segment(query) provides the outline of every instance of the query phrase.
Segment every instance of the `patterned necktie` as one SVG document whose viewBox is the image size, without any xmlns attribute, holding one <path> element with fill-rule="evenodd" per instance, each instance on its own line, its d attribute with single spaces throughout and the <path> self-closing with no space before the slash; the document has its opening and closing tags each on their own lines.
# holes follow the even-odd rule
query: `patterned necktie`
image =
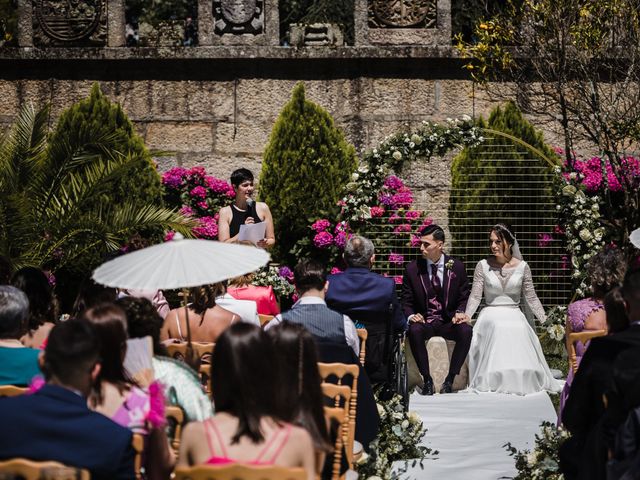
<svg viewBox="0 0 640 480">
<path fill-rule="evenodd" d="M 431 264 L 431 268 L 432 272 L 431 277 L 431 284 L 435 292 L 438 297 L 441 295 L 442 288 L 440 280 L 438 276 L 438 265 L 436 264 Z"/>
</svg>

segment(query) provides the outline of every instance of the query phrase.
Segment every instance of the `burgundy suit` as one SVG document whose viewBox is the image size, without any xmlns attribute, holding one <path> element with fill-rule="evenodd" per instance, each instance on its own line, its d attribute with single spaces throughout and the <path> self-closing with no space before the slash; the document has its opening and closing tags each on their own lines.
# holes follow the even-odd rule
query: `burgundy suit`
<svg viewBox="0 0 640 480">
<path fill-rule="evenodd" d="M 444 255 L 445 264 L 440 294 L 436 293 L 429 276 L 427 260 L 422 257 L 407 264 L 403 278 L 402 297 L 402 306 L 406 316 L 421 313 L 425 319 L 430 319 L 431 323 L 420 323 L 410 322 L 408 336 L 410 345 L 419 370 L 424 378 L 429 378 L 429 367 L 425 341 L 434 336 L 440 336 L 456 342 L 450 364 L 449 374 L 458 374 L 464 362 L 469 350 L 472 336 L 472 327 L 466 323 L 453 324 L 452 319 L 456 312 L 464 312 L 470 292 L 470 285 L 464 266 L 460 261 Z M 435 298 L 441 306 L 439 315 L 429 310 Z M 453 262 L 452 268 L 447 268 L 447 263 Z"/>
</svg>

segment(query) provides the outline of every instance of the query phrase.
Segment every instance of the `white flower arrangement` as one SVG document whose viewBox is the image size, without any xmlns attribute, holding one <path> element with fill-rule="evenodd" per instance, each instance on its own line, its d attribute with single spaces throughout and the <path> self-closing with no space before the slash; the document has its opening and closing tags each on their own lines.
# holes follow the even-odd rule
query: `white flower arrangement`
<svg viewBox="0 0 640 480">
<path fill-rule="evenodd" d="M 505 447 L 515 459 L 516 467 L 518 474 L 512 479 L 517 480 L 562 480 L 564 477 L 560 470 L 558 452 L 561 445 L 570 435 L 566 430 L 549 422 L 542 422 L 540 433 L 535 435 L 534 449 L 530 451 L 527 450 L 519 451 L 508 442 Z"/>
<path fill-rule="evenodd" d="M 279 298 L 291 297 L 296 288 L 278 273 L 278 268 L 274 266 L 270 266 L 268 267 L 264 267 L 256 272 L 251 283 L 257 286 L 272 286 L 275 294 Z"/>
<path fill-rule="evenodd" d="M 565 327 L 567 319 L 567 306 L 555 306 L 548 310 L 546 321 L 541 326 L 541 331 L 539 335 L 543 350 L 547 353 L 557 355 L 565 355 L 564 339 L 565 333 Z"/>
</svg>

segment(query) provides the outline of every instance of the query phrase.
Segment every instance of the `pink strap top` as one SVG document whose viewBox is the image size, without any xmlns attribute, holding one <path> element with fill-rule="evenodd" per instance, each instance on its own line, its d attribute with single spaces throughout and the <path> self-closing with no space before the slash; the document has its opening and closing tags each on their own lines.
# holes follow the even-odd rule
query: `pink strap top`
<svg viewBox="0 0 640 480">
<path fill-rule="evenodd" d="M 206 463 L 212 465 L 220 465 L 236 463 L 245 463 L 250 465 L 263 466 L 267 466 L 274 465 L 277 458 L 288 440 L 292 426 L 288 424 L 274 433 L 265 443 L 258 455 L 254 460 L 243 462 L 230 458 L 227 452 L 221 435 L 212 418 L 204 422 L 206 434 L 211 456 Z M 281 439 L 270 458 L 264 459 L 267 453 L 279 438 Z M 221 456 L 215 455 L 214 440 L 214 436 L 220 446 Z"/>
</svg>

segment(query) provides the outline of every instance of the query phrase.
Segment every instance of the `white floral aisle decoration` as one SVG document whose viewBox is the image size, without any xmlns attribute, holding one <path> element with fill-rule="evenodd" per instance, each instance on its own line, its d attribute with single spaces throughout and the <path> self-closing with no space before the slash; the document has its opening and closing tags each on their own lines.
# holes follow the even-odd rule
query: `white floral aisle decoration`
<svg viewBox="0 0 640 480">
<path fill-rule="evenodd" d="M 566 357 L 566 351 L 564 342 L 565 332 L 565 327 L 567 319 L 567 306 L 555 306 L 547 311 L 547 317 L 545 322 L 540 325 L 540 329 L 538 333 L 545 355 L 554 355 Z"/>
<path fill-rule="evenodd" d="M 504 446 L 510 453 L 515 458 L 517 474 L 512 480 L 563 480 L 564 476 L 560 471 L 558 452 L 560 447 L 570 435 L 567 431 L 550 422 L 544 422 L 540 425 L 541 429 L 540 433 L 535 435 L 534 449 L 530 451 L 526 450 L 519 451 L 509 443 Z"/>
<path fill-rule="evenodd" d="M 394 395 L 389 401 L 378 401 L 377 406 L 380 419 L 380 430 L 378 436 L 370 445 L 369 454 L 364 453 L 356 466 L 359 478 L 368 480 L 397 479 L 405 472 L 410 464 L 414 466 L 423 462 L 427 455 L 437 455 L 439 451 L 435 451 L 425 446 L 419 445 L 427 431 L 419 415 L 413 411 L 405 412 L 400 395 Z M 392 466 L 395 461 L 406 461 L 405 466 L 392 472 Z"/>
</svg>

